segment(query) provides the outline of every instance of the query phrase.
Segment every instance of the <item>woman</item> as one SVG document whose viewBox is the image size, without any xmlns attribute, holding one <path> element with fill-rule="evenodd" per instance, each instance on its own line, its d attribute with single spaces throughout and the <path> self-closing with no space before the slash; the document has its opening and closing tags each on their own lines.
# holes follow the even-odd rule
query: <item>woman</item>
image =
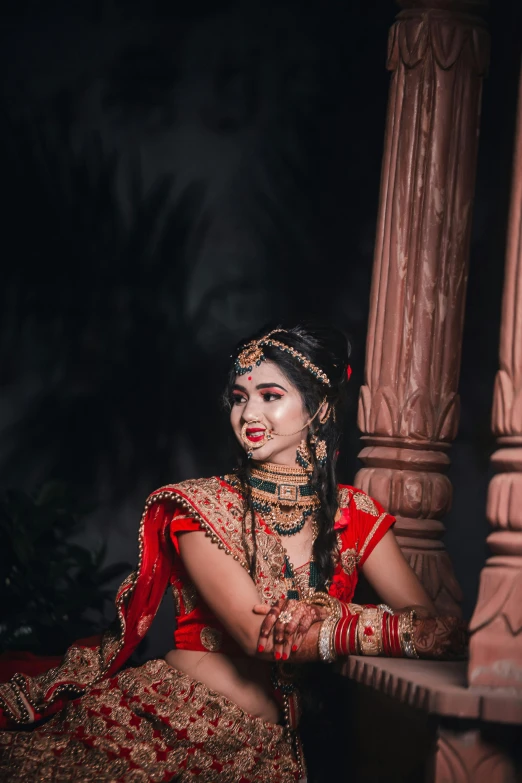
<svg viewBox="0 0 522 783">
<path fill-rule="evenodd" d="M 462 629 L 456 618 L 436 618 L 434 605 L 401 554 L 391 530 L 394 518 L 362 491 L 336 484 L 335 465 L 349 368 L 346 339 L 336 330 L 299 327 L 267 331 L 239 345 L 226 390 L 232 428 L 243 453 L 236 473 L 163 487 L 148 498 L 139 533 L 140 553 L 138 569 L 125 580 L 117 593 L 118 627 L 106 633 L 99 647 L 71 646 L 60 666 L 32 680 L 20 673 L 0 689 L 4 727 L 35 726 L 30 732 L 0 731 L 0 780 L 122 781 L 271 781 L 285 783 L 306 777 L 297 730 L 299 720 L 298 677 L 300 662 L 329 661 L 353 653 L 443 657 L 462 653 Z M 136 668 L 121 669 L 147 631 L 169 583 L 174 596 L 177 618 L 173 649 L 165 657 Z M 360 571 L 389 606 L 363 607 L 351 603 Z"/>
</svg>

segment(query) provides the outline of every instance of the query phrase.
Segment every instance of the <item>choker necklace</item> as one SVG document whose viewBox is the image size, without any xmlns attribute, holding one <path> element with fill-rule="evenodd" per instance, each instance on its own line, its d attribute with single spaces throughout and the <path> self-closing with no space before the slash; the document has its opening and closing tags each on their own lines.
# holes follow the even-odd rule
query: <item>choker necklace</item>
<svg viewBox="0 0 522 783">
<path fill-rule="evenodd" d="M 319 505 L 318 497 L 311 485 L 309 476 L 303 468 L 277 465 L 270 463 L 261 463 L 251 466 L 248 482 L 251 487 L 253 506 L 280 536 L 288 536 L 297 534 L 302 530 L 308 517 L 312 515 Z"/>
</svg>

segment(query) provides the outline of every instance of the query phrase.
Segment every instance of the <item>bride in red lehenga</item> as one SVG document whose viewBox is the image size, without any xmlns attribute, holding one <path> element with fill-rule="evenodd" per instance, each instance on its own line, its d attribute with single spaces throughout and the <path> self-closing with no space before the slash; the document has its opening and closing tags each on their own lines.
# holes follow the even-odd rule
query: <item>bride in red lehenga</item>
<svg viewBox="0 0 522 783">
<path fill-rule="evenodd" d="M 164 486 L 148 497 L 140 525 L 138 568 L 122 583 L 116 598 L 118 621 L 97 647 L 71 645 L 60 665 L 35 678 L 19 673 L 1 687 L 0 776 L 1 781 L 77 781 L 137 783 L 198 780 L 237 783 L 288 783 L 306 778 L 298 732 L 299 706 L 297 682 L 300 663 L 321 660 L 327 663 L 351 654 L 447 658 L 461 653 L 465 634 L 457 618 L 436 617 L 433 604 L 402 555 L 391 530 L 395 519 L 367 494 L 350 486 L 337 485 L 335 467 L 344 397 L 349 376 L 348 347 L 344 336 L 335 329 L 298 327 L 266 331 L 239 345 L 227 387 L 231 425 L 242 449 L 239 468 L 230 474 Z M 167 587 L 173 592 L 177 618 L 173 648 L 164 658 L 126 669 L 125 663 L 148 630 Z M 360 570 L 388 605 L 362 606 L 351 603 Z"/>
</svg>

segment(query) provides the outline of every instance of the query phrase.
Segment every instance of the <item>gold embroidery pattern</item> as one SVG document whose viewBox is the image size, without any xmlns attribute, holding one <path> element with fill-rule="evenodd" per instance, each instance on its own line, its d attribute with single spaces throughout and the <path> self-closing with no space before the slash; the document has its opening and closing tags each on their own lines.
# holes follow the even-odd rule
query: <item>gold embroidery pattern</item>
<svg viewBox="0 0 522 783">
<path fill-rule="evenodd" d="M 242 532 L 243 502 L 242 496 L 230 486 L 235 480 L 235 476 L 226 476 L 224 485 L 218 478 L 198 479 L 164 487 L 153 493 L 146 501 L 139 528 L 139 556 L 137 569 L 126 578 L 118 590 L 116 601 L 117 623 L 103 635 L 101 646 L 93 650 L 74 646 L 69 649 L 60 665 L 40 676 L 32 678 L 19 674 L 14 676 L 9 683 L 0 685 L 0 701 L 8 717 L 19 723 L 32 723 L 36 712 L 40 712 L 62 694 L 69 697 L 79 696 L 107 676 L 125 642 L 126 620 L 126 608 L 135 590 L 141 574 L 145 544 L 145 519 L 152 510 L 151 524 L 164 524 L 159 505 L 156 512 L 152 507 L 165 501 L 173 501 L 177 506 L 186 510 L 188 516 L 197 520 L 210 539 L 248 570 L 248 555 L 245 551 Z M 282 576 L 283 551 L 280 542 L 267 528 L 261 519 L 257 518 L 256 537 L 260 551 L 268 555 L 269 560 L 259 559 L 256 582 L 265 601 L 270 603 L 285 593 L 286 586 Z M 343 488 L 339 494 L 340 504 L 344 507 L 348 504 L 352 491 Z M 248 552 L 252 549 L 251 534 L 248 530 L 246 544 Z"/>
<path fill-rule="evenodd" d="M 180 591 L 176 585 L 172 584 L 171 587 L 174 603 L 175 611 L 175 615 L 178 616 L 181 614 L 181 608 Z"/>
<path fill-rule="evenodd" d="M 372 528 L 359 552 L 359 560 L 361 560 L 368 545 L 378 529 L 383 519 L 387 516 L 386 511 L 380 515 Z"/>
<path fill-rule="evenodd" d="M 339 508 L 341 509 L 347 507 L 349 504 L 353 495 L 353 490 L 345 487 L 339 490 L 338 496 Z"/>
<path fill-rule="evenodd" d="M 218 652 L 222 645 L 222 632 L 209 626 L 204 626 L 200 632 L 200 638 L 201 642 L 206 649 L 212 652 Z"/>
<path fill-rule="evenodd" d="M 341 560 L 341 565 L 344 573 L 350 576 L 354 573 L 357 567 L 359 560 L 359 556 L 354 548 L 349 548 L 343 551 L 342 551 L 340 556 Z"/>
<path fill-rule="evenodd" d="M 253 550 L 251 529 L 247 528 L 246 541 L 243 536 L 243 500 L 236 477 L 228 474 L 224 479 L 230 487 L 222 485 L 217 478 L 192 480 L 167 488 L 167 493 L 179 488 L 185 497 L 185 504 L 190 503 L 194 515 L 214 542 L 232 556 L 248 570 L 248 563 Z M 256 515 L 256 538 L 258 554 L 255 581 L 265 602 L 271 603 L 286 592 L 286 586 L 282 575 L 284 563 L 284 551 L 280 540 L 270 531 L 260 517 Z M 159 496 L 165 495 L 165 491 L 160 491 Z M 180 496 L 173 498 L 179 503 Z"/>
<path fill-rule="evenodd" d="M 256 530 L 257 550 L 259 559 L 263 562 L 262 568 L 269 573 L 272 579 L 276 580 L 280 579 L 284 565 L 284 552 L 278 539 L 274 535 L 268 534 L 261 528 Z"/>
<path fill-rule="evenodd" d="M 30 732 L 0 732 L 0 779 L 20 783 L 35 780 L 55 781 L 81 780 L 85 783 L 153 783 L 173 779 L 185 783 L 189 781 L 235 783 L 240 779 L 254 783 L 296 783 L 297 765 L 283 727 L 249 715 L 224 697 L 156 659 L 138 668 L 128 669 L 90 689 L 80 701 L 72 702 L 48 722 Z"/>
<path fill-rule="evenodd" d="M 195 586 L 192 582 L 188 582 L 181 588 L 181 594 L 183 601 L 184 609 L 184 613 L 188 614 L 193 611 L 198 601 L 198 594 Z"/>
<path fill-rule="evenodd" d="M 297 589 L 301 597 L 306 597 L 310 594 L 315 591 L 315 588 L 310 588 L 309 584 L 310 570 L 310 561 L 297 568 L 294 568 L 294 577 Z"/>
<path fill-rule="evenodd" d="M 154 614 L 147 614 L 140 618 L 137 625 L 137 633 L 139 637 L 144 637 L 149 629 L 152 622 L 154 618 Z"/>
<path fill-rule="evenodd" d="M 187 511 L 187 516 L 196 519 L 209 537 L 214 542 L 248 570 L 248 565 L 245 555 L 242 533 L 243 503 L 241 495 L 215 478 L 191 480 L 159 489 L 147 499 L 140 523 L 138 540 L 139 546 L 138 568 L 123 581 L 118 591 L 116 600 L 117 624 L 103 635 L 101 646 L 94 650 L 76 647 L 69 648 L 61 664 L 39 677 L 30 678 L 20 674 L 13 677 L 9 683 L 0 685 L 0 701 L 8 717 L 18 723 L 32 723 L 36 713 L 49 706 L 62 694 L 74 697 L 82 695 L 86 690 L 106 676 L 124 645 L 126 626 L 126 608 L 135 590 L 141 573 L 145 546 L 145 519 L 154 506 L 170 500 Z M 278 589 L 275 574 L 262 570 L 259 575 L 259 584 L 268 601 L 284 592 L 284 586 Z M 259 521 L 259 538 L 269 535 Z M 153 515 L 151 523 L 156 521 Z"/>
<path fill-rule="evenodd" d="M 217 477 L 189 480 L 175 485 L 168 485 L 150 496 L 146 502 L 146 507 L 150 507 L 154 503 L 166 500 L 172 500 L 189 512 L 191 517 L 196 519 L 209 537 L 243 566 L 248 571 L 248 564 L 245 558 L 242 536 L 243 505 L 241 496 L 236 492 L 222 485 Z"/>
<path fill-rule="evenodd" d="M 100 674 L 100 648 L 92 650 L 88 648 L 72 646 L 68 650 L 60 665 L 51 669 L 43 674 L 33 678 L 28 677 L 22 674 L 15 674 L 9 682 L 0 686 L 0 694 L 6 714 L 13 720 L 20 723 L 29 723 L 34 721 L 34 715 L 39 709 L 41 704 L 47 700 L 52 700 L 64 692 L 73 697 L 84 693 L 85 687 L 85 682 L 93 683 Z M 30 707 L 28 711 L 21 697 L 21 693 Z"/>
<path fill-rule="evenodd" d="M 361 492 L 356 492 L 353 496 L 353 498 L 356 508 L 361 511 L 368 513 L 374 516 L 379 516 L 379 511 L 376 506 L 372 498 L 365 493 Z"/>
</svg>

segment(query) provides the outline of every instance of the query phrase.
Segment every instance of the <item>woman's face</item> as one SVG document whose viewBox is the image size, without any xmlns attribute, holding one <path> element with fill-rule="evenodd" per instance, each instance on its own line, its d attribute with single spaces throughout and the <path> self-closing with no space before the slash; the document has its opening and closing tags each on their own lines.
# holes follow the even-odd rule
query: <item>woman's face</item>
<svg viewBox="0 0 522 783">
<path fill-rule="evenodd" d="M 282 465 L 295 466 L 297 446 L 306 435 L 308 422 L 310 417 L 304 406 L 302 398 L 298 390 L 273 362 L 267 360 L 254 367 L 252 371 L 236 377 L 232 393 L 231 424 L 237 439 L 246 452 L 252 450 L 254 460 L 262 462 L 267 461 Z M 261 441 L 267 431 L 273 431 L 272 438 L 256 449 L 256 443 Z M 241 437 L 242 426 L 251 421 L 251 426 L 246 428 L 247 446 Z M 283 433 L 295 433 L 284 437 Z"/>
</svg>

